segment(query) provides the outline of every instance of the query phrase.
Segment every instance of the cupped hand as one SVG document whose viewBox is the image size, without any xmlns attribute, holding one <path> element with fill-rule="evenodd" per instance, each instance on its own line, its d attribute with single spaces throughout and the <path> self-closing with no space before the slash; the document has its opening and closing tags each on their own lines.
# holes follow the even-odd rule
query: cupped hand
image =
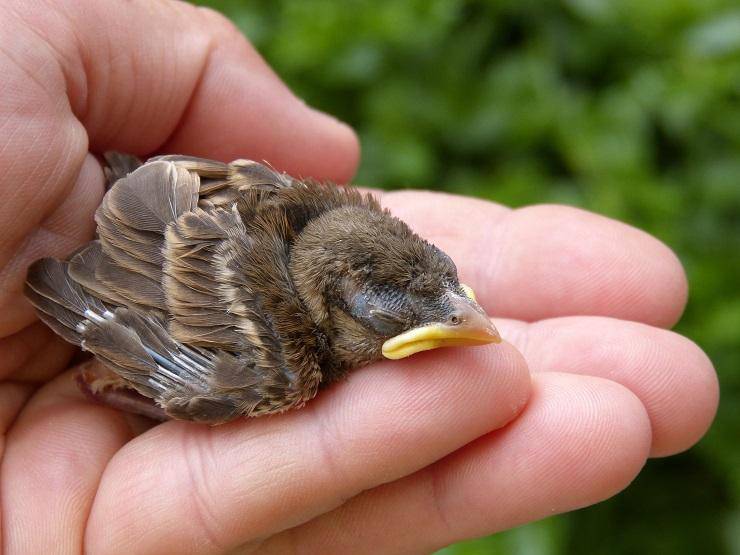
<svg viewBox="0 0 740 555">
<path fill-rule="evenodd" d="M 663 244 L 636 229 L 584 211 L 561 206 L 537 206 L 514 210 L 490 203 L 441 194 L 399 192 L 382 195 L 382 202 L 457 261 L 462 280 L 472 285 L 507 341 L 503 345 L 423 353 L 405 361 L 373 365 L 326 391 L 304 409 L 269 418 L 245 419 L 214 428 L 183 422 L 149 423 L 85 401 L 74 385 L 74 370 L 66 370 L 73 350 L 36 321 L 21 292 L 26 266 L 39 256 L 63 256 L 93 236 L 93 213 L 103 194 L 103 175 L 95 154 L 112 148 L 138 154 L 177 152 L 228 160 L 240 157 L 263 159 L 292 174 L 342 181 L 350 179 L 359 158 L 356 137 L 346 126 L 309 108 L 294 97 L 232 26 L 215 13 L 172 2 L 90 2 L 4 3 L 0 28 L 0 185 L 3 201 L 0 205 L 0 424 L 3 430 L 0 500 L 2 545 L 7 553 L 293 553 L 426 552 L 460 539 L 486 534 L 603 500 L 627 486 L 650 456 L 665 456 L 688 448 L 706 431 L 716 410 L 718 391 L 712 364 L 694 343 L 665 329 L 677 321 L 686 300 L 686 279 L 677 258 Z"/>
</svg>

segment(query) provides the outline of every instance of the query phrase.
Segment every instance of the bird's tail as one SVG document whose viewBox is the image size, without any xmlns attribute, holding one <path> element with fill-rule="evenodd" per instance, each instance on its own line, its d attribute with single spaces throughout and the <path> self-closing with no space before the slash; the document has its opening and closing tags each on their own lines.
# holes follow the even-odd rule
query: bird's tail
<svg viewBox="0 0 740 555">
<path fill-rule="evenodd" d="M 25 295 L 37 310 L 39 316 L 49 327 L 66 340 L 79 346 L 82 340 L 81 327 L 90 311 L 101 312 L 107 310 L 101 301 L 87 292 L 69 276 L 69 262 L 51 258 L 43 258 L 33 263 L 29 268 L 25 288 Z"/>
<path fill-rule="evenodd" d="M 75 265 L 78 258 L 85 255 L 89 247 L 73 256 L 71 262 L 50 258 L 40 259 L 29 268 L 25 289 L 26 296 L 36 308 L 40 318 L 64 339 L 94 354 L 102 363 L 125 381 L 127 385 L 148 397 L 160 398 L 165 391 L 175 392 L 187 389 L 204 387 L 207 373 L 213 370 L 216 361 L 210 353 L 181 344 L 170 338 L 164 319 L 153 311 L 139 312 L 124 306 L 108 306 L 76 280 L 78 275 L 85 276 Z"/>
</svg>

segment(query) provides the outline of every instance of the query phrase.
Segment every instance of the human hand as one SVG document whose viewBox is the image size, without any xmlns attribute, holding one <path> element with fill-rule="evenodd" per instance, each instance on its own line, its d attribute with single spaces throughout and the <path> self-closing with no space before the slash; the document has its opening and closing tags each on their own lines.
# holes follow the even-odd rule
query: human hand
<svg viewBox="0 0 740 555">
<path fill-rule="evenodd" d="M 677 259 L 665 246 L 636 229 L 576 209 L 543 205 L 512 211 L 490 203 L 431 193 L 386 193 L 381 202 L 451 255 L 508 342 L 500 346 L 438 351 L 360 370 L 298 411 L 274 417 L 242 420 L 214 428 L 177 421 L 150 428 L 146 422 L 85 401 L 76 389 L 67 363 L 73 350 L 35 320 L 20 291 L 27 265 L 40 256 L 63 256 L 93 235 L 93 212 L 103 195 L 103 175 L 93 153 L 114 149 L 135 153 L 178 152 L 228 160 L 239 157 L 265 159 L 290 173 L 342 181 L 352 176 L 358 155 L 355 137 L 346 127 L 298 102 L 228 22 L 210 12 L 168 2 L 60 2 L 41 11 L 28 3 L 7 1 L 0 25 L 0 115 L 3 204 L 0 208 L 0 377 L 0 417 L 6 436 L 0 476 L 3 545 L 8 553 L 149 553 L 292 552 L 424 552 L 463 538 L 485 534 L 600 501 L 626 486 L 649 456 L 664 456 L 690 447 L 708 427 L 717 404 L 717 384 L 710 362 L 693 343 L 665 329 L 678 319 L 686 299 L 686 282 Z"/>
</svg>

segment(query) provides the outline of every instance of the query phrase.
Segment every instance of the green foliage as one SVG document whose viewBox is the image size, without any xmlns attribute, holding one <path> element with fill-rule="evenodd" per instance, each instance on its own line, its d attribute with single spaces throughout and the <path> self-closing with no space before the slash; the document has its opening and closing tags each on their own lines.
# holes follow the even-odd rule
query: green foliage
<svg viewBox="0 0 740 555">
<path fill-rule="evenodd" d="M 675 249 L 686 265 L 692 288 L 691 301 L 679 329 L 707 349 L 721 376 L 723 400 L 717 422 L 706 439 L 687 454 L 653 462 L 626 492 L 598 506 L 442 551 L 448 555 L 495 553 L 740 553 L 740 251 L 740 6 L 736 0 L 477 0 L 346 0 L 303 0 L 263 1 L 212 0 L 204 2 L 232 17 L 284 79 L 310 103 L 348 121 L 360 132 L 364 157 L 357 181 L 375 186 L 435 188 L 482 197 L 516 206 L 534 202 L 561 202 L 585 207 L 645 228 Z"/>
</svg>

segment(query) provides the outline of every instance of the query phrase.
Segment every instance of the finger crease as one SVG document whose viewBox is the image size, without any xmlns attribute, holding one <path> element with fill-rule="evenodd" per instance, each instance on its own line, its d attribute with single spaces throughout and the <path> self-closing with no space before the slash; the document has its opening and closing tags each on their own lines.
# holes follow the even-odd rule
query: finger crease
<svg viewBox="0 0 740 555">
<path fill-rule="evenodd" d="M 210 433 L 191 435 L 188 429 L 182 428 L 181 443 L 184 456 L 186 475 L 186 486 L 197 525 L 201 531 L 204 542 L 215 552 L 224 552 L 227 548 L 220 540 L 222 532 L 218 523 L 218 519 L 213 509 L 213 498 L 209 491 L 208 485 L 210 481 L 205 470 L 206 465 L 212 466 L 208 459 L 213 460 L 210 442 L 206 439 L 211 437 Z"/>
<path fill-rule="evenodd" d="M 441 526 L 432 529 L 442 528 L 444 538 L 450 538 L 453 534 L 453 528 L 444 508 L 445 506 L 445 486 L 442 479 L 443 474 L 438 469 L 438 465 L 434 465 L 426 469 L 427 477 L 429 484 L 429 494 L 431 498 L 431 507 L 433 507 L 436 519 Z"/>
<path fill-rule="evenodd" d="M 321 461 L 320 465 L 322 468 L 329 484 L 350 484 L 351 482 L 346 471 L 338 461 L 331 447 L 332 443 L 336 444 L 336 435 L 331 435 L 325 420 L 318 418 L 314 418 L 316 432 L 313 436 L 317 438 L 316 444 L 319 457 Z M 334 495 L 335 498 L 333 506 L 338 506 L 344 503 L 347 499 L 351 498 L 354 494 L 343 494 L 339 492 Z M 348 489 L 355 489 L 353 485 Z"/>
</svg>

